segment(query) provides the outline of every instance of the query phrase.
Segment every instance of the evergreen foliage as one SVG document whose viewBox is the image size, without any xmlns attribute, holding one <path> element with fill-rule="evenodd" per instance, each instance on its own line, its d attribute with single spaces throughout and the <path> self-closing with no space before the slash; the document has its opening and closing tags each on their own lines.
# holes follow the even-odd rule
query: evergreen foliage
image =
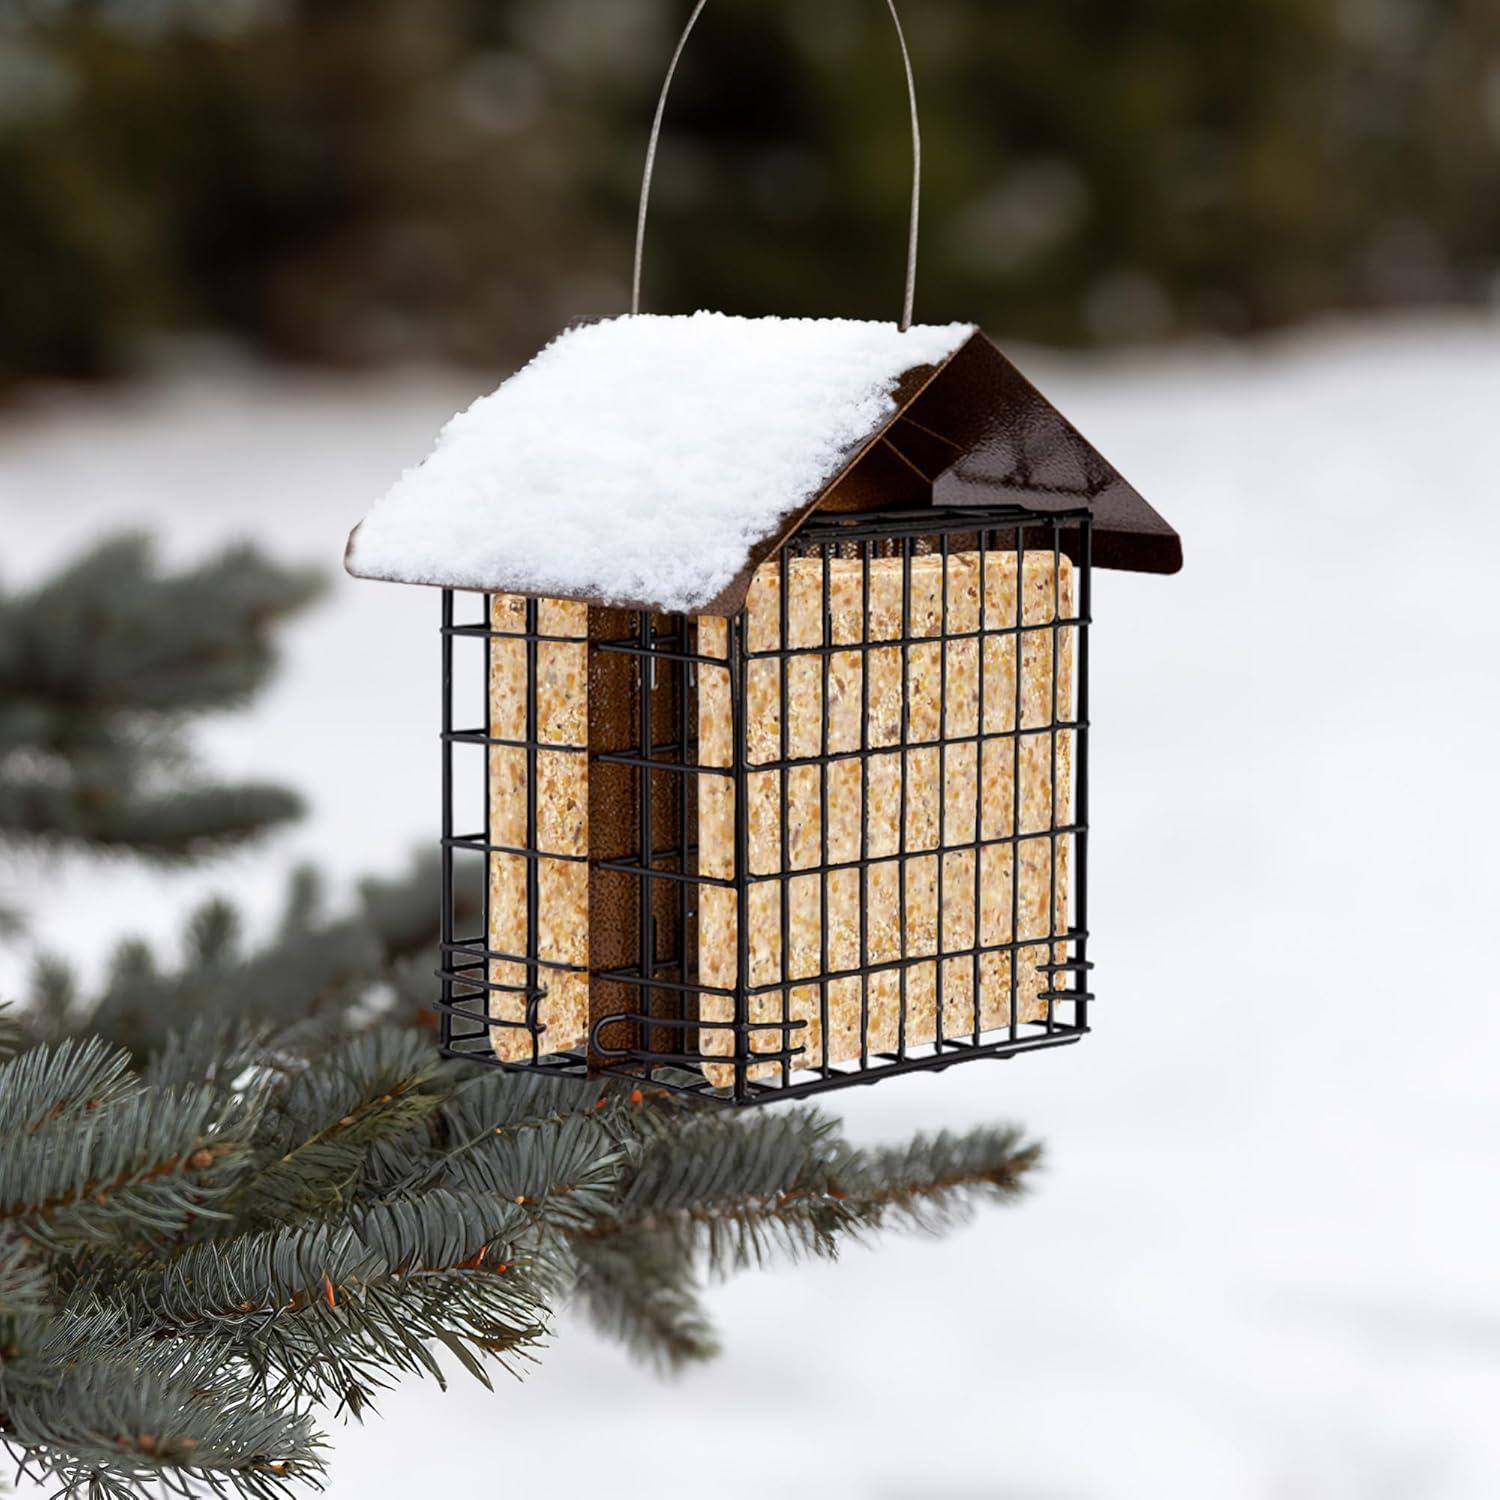
<svg viewBox="0 0 1500 1500">
<path fill-rule="evenodd" d="M 0 595 L 0 838 L 118 850 L 163 861 L 181 861 L 248 839 L 296 815 L 301 804 L 286 790 L 261 784 L 224 784 L 197 774 L 179 731 L 185 716 L 240 706 L 262 686 L 275 664 L 270 632 L 277 623 L 308 603 L 319 590 L 315 576 L 278 567 L 247 547 L 234 548 L 196 568 L 170 574 L 161 572 L 144 537 L 126 536 L 105 543 L 28 595 Z"/>
<path fill-rule="evenodd" d="M 326 1455 L 311 1418 L 318 1407 L 360 1413 L 400 1374 L 445 1378 L 457 1366 L 481 1380 L 537 1350 L 570 1295 L 607 1332 L 664 1369 L 708 1357 L 717 1347 L 700 1299 L 704 1283 L 776 1255 L 833 1257 L 845 1241 L 906 1222 L 951 1221 L 976 1202 L 1013 1198 L 1037 1156 L 1011 1132 L 916 1140 L 897 1152 L 855 1151 L 828 1118 L 804 1109 L 739 1116 L 687 1107 L 621 1085 L 530 1079 L 438 1062 L 428 1037 L 413 1028 L 244 1033 L 203 1024 L 138 1070 L 128 1052 L 91 1038 L 33 1045 L 0 1066 L 0 1110 L 10 1147 L 0 1170 L 0 1438 L 27 1470 L 73 1493 L 125 1497 L 152 1485 L 214 1484 L 259 1497 L 320 1476 Z"/>
<path fill-rule="evenodd" d="M 92 998 L 57 961 L 43 964 L 28 1008 L 0 1016 L 0 1439 L 26 1474 L 88 1500 L 126 1500 L 150 1491 L 216 1488 L 259 1500 L 320 1481 L 328 1454 L 314 1419 L 329 1409 L 359 1416 L 396 1378 L 466 1372 L 482 1381 L 533 1358 L 570 1302 L 639 1357 L 667 1371 L 713 1355 L 717 1344 L 701 1298 L 709 1282 L 776 1257 L 825 1257 L 884 1228 L 948 1226 L 980 1203 L 1013 1200 L 1037 1162 L 1038 1150 L 1010 1130 L 918 1139 L 888 1153 L 853 1149 L 830 1118 L 802 1107 L 734 1115 L 629 1086 L 499 1072 L 442 1061 L 414 1003 L 435 963 L 430 870 L 365 885 L 352 915 L 328 915 L 311 874 L 293 876 L 285 919 L 262 945 L 246 948 L 233 909 L 211 902 L 191 918 L 181 960 L 171 965 L 128 943 Z M 0 807 L 32 809 L 4 831 L 117 849 L 153 825 L 141 776 L 192 714 L 249 697 L 271 663 L 268 624 L 310 596 L 312 586 L 247 552 L 163 580 L 140 541 L 102 549 L 31 597 L 5 604 L 4 675 L 10 753 L 0 758 Z M 127 815 L 82 816 L 88 796 L 26 799 L 44 759 L 64 782 L 91 732 Z M 225 820 L 215 816 L 184 838 L 145 837 L 146 852 L 192 858 L 220 843 Z M 80 661 L 58 645 L 68 631 Z"/>
<path fill-rule="evenodd" d="M 49 957 L 37 964 L 27 1011 L 29 1032 L 38 1039 L 53 1038 L 83 1029 L 125 1045 L 140 1057 L 170 1044 L 184 1019 L 210 1013 L 220 1019 L 283 1025 L 310 1018 L 357 1017 L 363 1023 L 386 1015 L 409 1019 L 431 1000 L 431 975 L 437 967 L 437 923 L 433 897 L 438 878 L 436 859 L 418 858 L 408 872 L 389 880 L 361 881 L 356 907 L 348 913 L 328 913 L 317 873 L 303 868 L 290 878 L 281 921 L 264 940 L 250 948 L 244 942 L 238 913 L 221 899 L 210 899 L 187 918 L 178 959 L 165 961 L 141 941 L 122 942 L 97 993 L 84 995 L 70 965 Z M 455 911 L 464 918 L 470 906 L 461 893 Z"/>
</svg>

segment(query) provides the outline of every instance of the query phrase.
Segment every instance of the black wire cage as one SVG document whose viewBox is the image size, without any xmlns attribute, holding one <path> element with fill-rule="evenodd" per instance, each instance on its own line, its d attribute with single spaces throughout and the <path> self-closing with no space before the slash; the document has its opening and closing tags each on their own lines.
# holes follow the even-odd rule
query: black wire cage
<svg viewBox="0 0 1500 1500">
<path fill-rule="evenodd" d="M 443 1051 L 503 1067 L 628 1080 L 745 1105 L 1072 1043 L 1089 1032 L 1088 879 L 1089 645 L 1093 519 L 1089 508 L 927 507 L 814 516 L 756 570 L 743 609 L 724 618 L 445 590 L 442 597 L 443 921 L 439 1008 Z M 479 912 L 478 931 L 455 926 L 455 907 Z"/>
</svg>

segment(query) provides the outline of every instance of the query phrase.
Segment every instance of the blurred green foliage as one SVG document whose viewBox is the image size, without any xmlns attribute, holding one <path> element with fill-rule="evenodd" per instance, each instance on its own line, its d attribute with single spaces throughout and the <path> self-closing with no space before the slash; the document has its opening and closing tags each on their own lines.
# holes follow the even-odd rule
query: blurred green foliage
<svg viewBox="0 0 1500 1500">
<path fill-rule="evenodd" d="M 642 151 L 656 89 L 689 0 L 0 0 L 0 377 L 107 373 L 152 332 L 211 328 L 283 357 L 355 362 L 429 356 L 502 364 L 526 353 L 570 316 L 623 309 Z M 1332 309 L 1493 296 L 1500 242 L 1500 6 L 1479 0 L 907 0 L 928 150 L 920 316 L 977 318 L 1004 337 L 1106 343 L 1204 330 L 1252 332 Z M 658 181 L 646 279 L 652 308 L 894 316 L 899 304 L 908 164 L 899 61 L 879 0 L 714 0 L 679 74 Z"/>
</svg>

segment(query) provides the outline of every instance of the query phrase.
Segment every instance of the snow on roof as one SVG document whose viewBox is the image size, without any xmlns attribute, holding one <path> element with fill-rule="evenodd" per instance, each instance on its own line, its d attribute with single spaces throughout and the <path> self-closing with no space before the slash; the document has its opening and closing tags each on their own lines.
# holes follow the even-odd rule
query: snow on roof
<svg viewBox="0 0 1500 1500">
<path fill-rule="evenodd" d="M 898 409 L 893 392 L 902 374 L 948 360 L 975 330 L 960 324 L 899 330 L 892 324 L 838 320 L 751 319 L 703 313 L 688 317 L 633 316 L 579 327 L 562 334 L 517 375 L 446 423 L 429 458 L 400 477 L 351 538 L 347 567 L 357 575 L 454 587 L 647 603 L 688 613 L 713 600 L 744 567 L 754 546 L 823 491 L 858 446 L 875 435 Z"/>
</svg>

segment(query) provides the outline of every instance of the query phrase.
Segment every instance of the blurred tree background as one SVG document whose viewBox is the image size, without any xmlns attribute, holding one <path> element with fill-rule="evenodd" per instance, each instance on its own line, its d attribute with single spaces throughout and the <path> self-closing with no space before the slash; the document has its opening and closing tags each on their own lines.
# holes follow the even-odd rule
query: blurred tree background
<svg viewBox="0 0 1500 1500">
<path fill-rule="evenodd" d="M 427 356 L 500 365 L 525 355 L 570 316 L 624 308 L 636 189 L 653 97 L 689 0 L 0 0 L 0 378 L 100 375 L 126 367 L 145 335 L 214 329 L 276 357 L 355 364 Z M 1077 345 L 1268 329 L 1331 310 L 1492 299 L 1500 246 L 1500 5 L 1483 0 L 925 0 L 906 6 L 929 147 L 921 317 L 977 316 L 998 335 Z M 908 166 L 898 58 L 877 0 L 714 0 L 679 76 L 658 183 L 646 280 L 653 309 L 893 316 L 898 304 Z"/>
</svg>

